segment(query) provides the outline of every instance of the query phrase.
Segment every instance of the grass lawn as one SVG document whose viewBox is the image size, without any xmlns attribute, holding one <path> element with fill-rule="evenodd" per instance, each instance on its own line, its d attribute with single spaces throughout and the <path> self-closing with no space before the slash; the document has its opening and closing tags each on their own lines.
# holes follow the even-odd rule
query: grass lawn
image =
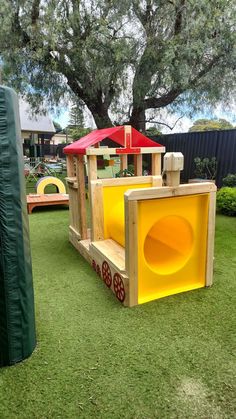
<svg viewBox="0 0 236 419">
<path fill-rule="evenodd" d="M 68 242 L 68 210 L 52 210 L 34 212 L 30 217 L 30 225 L 35 291 L 38 345 L 32 357 L 18 365 L 0 370 L 0 419 L 93 418 L 121 418 L 138 419 L 169 418 L 236 418 L 235 393 L 236 363 L 234 358 L 236 321 L 235 311 L 236 263 L 236 218 L 217 216 L 214 286 L 210 289 L 203 289 L 162 299 L 130 309 L 122 306 L 89 266 Z"/>
</svg>

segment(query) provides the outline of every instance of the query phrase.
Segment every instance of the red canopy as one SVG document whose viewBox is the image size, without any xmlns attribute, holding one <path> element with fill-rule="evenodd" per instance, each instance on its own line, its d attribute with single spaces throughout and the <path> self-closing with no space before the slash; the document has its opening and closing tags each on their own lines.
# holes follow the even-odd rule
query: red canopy
<svg viewBox="0 0 236 419">
<path fill-rule="evenodd" d="M 105 129 L 95 130 L 71 144 L 65 147 L 63 150 L 65 154 L 86 154 L 86 149 L 98 143 L 107 137 L 120 145 L 124 147 L 125 145 L 125 133 L 124 126 L 115 126 L 117 127 L 109 128 Z M 162 147 L 160 144 L 153 141 L 148 138 L 132 127 L 131 130 L 132 134 L 131 139 L 131 147 Z"/>
</svg>

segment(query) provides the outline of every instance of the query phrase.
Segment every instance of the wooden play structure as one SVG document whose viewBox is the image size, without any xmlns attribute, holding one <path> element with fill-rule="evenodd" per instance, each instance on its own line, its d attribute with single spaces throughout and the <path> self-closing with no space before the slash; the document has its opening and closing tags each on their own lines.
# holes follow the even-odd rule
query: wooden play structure
<svg viewBox="0 0 236 419">
<path fill-rule="evenodd" d="M 69 205 L 69 197 L 67 193 L 66 195 L 66 190 L 65 186 L 61 180 L 55 177 L 51 176 L 46 176 L 39 179 L 36 185 L 36 194 L 31 194 L 27 195 L 27 203 L 28 213 L 31 214 L 34 208 L 39 207 L 46 206 L 65 205 Z M 55 193 L 45 194 L 45 188 L 50 185 L 54 185 L 59 193 Z"/>
<path fill-rule="evenodd" d="M 183 168 L 183 157 L 181 153 L 166 153 L 163 160 L 163 172 L 166 178 L 164 187 L 161 172 L 161 155 L 165 152 L 165 148 L 149 139 L 130 126 L 121 126 L 107 129 L 96 130 L 63 149 L 67 157 L 67 180 L 69 196 L 70 216 L 69 239 L 72 244 L 89 263 L 121 302 L 127 306 L 132 306 L 170 295 L 212 285 L 213 265 L 216 187 L 213 183 L 180 184 L 180 172 Z M 128 155 L 133 156 L 135 172 L 133 177 L 123 177 L 107 179 L 97 179 L 97 157 L 106 154 L 120 156 L 120 172 L 126 173 L 128 165 Z M 91 224 L 89 230 L 86 215 L 86 202 L 84 156 L 87 158 L 89 201 Z M 142 166 L 143 154 L 151 154 L 151 174 L 143 177 Z M 115 146 L 111 148 L 100 147 L 100 142 L 105 139 L 114 142 Z"/>
</svg>

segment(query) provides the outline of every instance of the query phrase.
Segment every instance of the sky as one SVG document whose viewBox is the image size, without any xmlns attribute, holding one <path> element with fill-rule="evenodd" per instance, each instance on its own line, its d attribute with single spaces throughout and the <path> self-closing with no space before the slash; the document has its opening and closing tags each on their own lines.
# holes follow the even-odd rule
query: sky
<svg viewBox="0 0 236 419">
<path fill-rule="evenodd" d="M 192 125 L 195 120 L 203 118 L 212 119 L 225 119 L 232 123 L 236 128 L 236 104 L 232 104 L 229 110 L 225 111 L 220 105 L 214 109 L 214 113 L 199 113 L 195 115 L 191 119 L 187 116 L 176 114 L 172 114 L 168 113 L 166 109 L 162 109 L 161 116 L 159 119 L 161 121 L 168 124 L 169 126 L 173 127 L 177 119 L 182 116 L 173 129 L 171 130 L 163 125 L 161 130 L 163 134 L 174 133 L 180 133 L 187 132 Z M 64 108 L 59 116 L 51 115 L 54 120 L 60 123 L 63 129 L 69 124 L 69 115 L 70 111 L 69 108 Z M 90 111 L 86 110 L 85 115 L 85 126 L 93 129 L 97 129 Z M 147 127 L 153 127 L 153 124 L 147 124 Z"/>
</svg>

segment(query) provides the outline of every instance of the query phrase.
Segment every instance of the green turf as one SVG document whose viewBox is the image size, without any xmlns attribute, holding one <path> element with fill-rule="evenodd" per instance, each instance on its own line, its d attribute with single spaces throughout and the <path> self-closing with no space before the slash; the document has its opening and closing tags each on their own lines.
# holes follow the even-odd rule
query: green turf
<svg viewBox="0 0 236 419">
<path fill-rule="evenodd" d="M 76 251 L 68 242 L 68 210 L 39 211 L 30 215 L 30 225 L 35 289 L 38 344 L 36 350 L 31 358 L 18 365 L 0 370 L 0 418 L 44 419 L 49 418 L 127 418 L 131 419 L 174 418 L 236 418 L 235 403 L 235 377 L 234 338 L 236 329 L 235 318 L 236 252 L 236 218 L 217 216 L 216 248 L 214 286 L 210 289 L 203 289 L 162 299 L 133 308 L 124 308 Z"/>
</svg>

